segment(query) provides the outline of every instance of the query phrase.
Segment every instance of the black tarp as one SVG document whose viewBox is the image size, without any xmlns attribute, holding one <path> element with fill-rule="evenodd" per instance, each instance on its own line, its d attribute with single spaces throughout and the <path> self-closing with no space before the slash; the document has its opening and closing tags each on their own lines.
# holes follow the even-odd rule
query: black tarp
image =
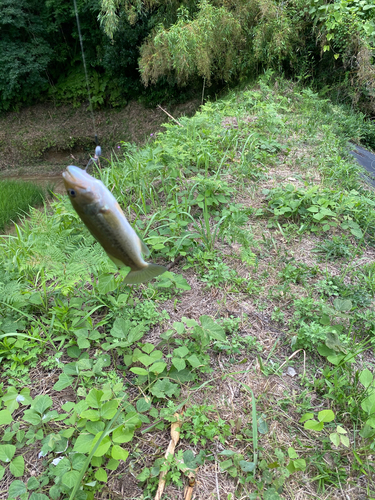
<svg viewBox="0 0 375 500">
<path fill-rule="evenodd" d="M 369 184 L 375 188 L 375 155 L 367 150 L 355 144 L 354 150 L 350 152 L 356 159 L 361 166 L 363 166 L 366 171 L 361 175 L 364 180 Z"/>
</svg>

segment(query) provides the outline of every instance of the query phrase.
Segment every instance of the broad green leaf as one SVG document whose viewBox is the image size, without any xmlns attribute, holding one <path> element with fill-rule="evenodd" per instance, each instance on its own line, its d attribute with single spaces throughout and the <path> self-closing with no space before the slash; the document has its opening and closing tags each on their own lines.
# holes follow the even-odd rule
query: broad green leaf
<svg viewBox="0 0 375 500">
<path fill-rule="evenodd" d="M 340 436 L 336 433 L 331 433 L 329 436 L 332 443 L 337 447 L 339 446 L 340 442 Z"/>
<path fill-rule="evenodd" d="M 320 431 L 323 429 L 324 425 L 324 423 L 322 422 L 318 422 L 314 420 L 309 420 L 304 423 L 304 428 L 307 429 L 316 431 Z"/>
<path fill-rule="evenodd" d="M 101 420 L 100 419 L 100 412 L 99 410 L 89 409 L 87 410 L 86 410 L 81 413 L 81 418 L 84 418 L 93 421 L 93 422 Z"/>
<path fill-rule="evenodd" d="M 359 227 L 357 228 L 350 228 L 350 231 L 356 238 L 360 239 L 364 236 L 362 231 Z"/>
<path fill-rule="evenodd" d="M 0 467 L 0 482 L 1 480 L 2 479 L 4 475 L 6 470 L 5 467 L 4 468 L 1 464 Z"/>
<path fill-rule="evenodd" d="M 33 410 L 30 409 L 25 411 L 23 416 L 23 420 L 33 425 L 38 425 L 42 420 L 41 416 Z"/>
<path fill-rule="evenodd" d="M 183 370 L 186 366 L 185 360 L 181 358 L 172 358 L 172 363 L 178 371 L 179 371 Z"/>
<path fill-rule="evenodd" d="M 149 372 L 156 374 L 160 374 L 163 372 L 167 365 L 165 362 L 158 362 L 149 367 Z"/>
<path fill-rule="evenodd" d="M 116 460 L 112 458 L 113 459 L 110 459 L 106 465 L 106 468 L 113 471 L 117 470 L 118 466 L 119 466 L 120 462 L 119 460 Z"/>
<path fill-rule="evenodd" d="M 145 398 L 140 398 L 142 399 L 137 400 L 136 405 L 137 411 L 140 413 L 142 413 L 149 410 L 151 406 L 151 402 L 146 400 Z"/>
<path fill-rule="evenodd" d="M 340 340 L 338 335 L 337 332 L 331 331 L 332 332 L 327 332 L 326 342 L 326 346 L 330 349 L 331 349 L 337 352 L 346 352 L 345 348 Z"/>
<path fill-rule="evenodd" d="M 33 492 L 30 497 L 29 500 L 50 500 L 49 497 L 44 494 L 35 492 Z"/>
<path fill-rule="evenodd" d="M 117 400 L 113 400 L 106 402 L 100 409 L 100 413 L 102 418 L 109 420 L 113 418 L 116 413 L 119 403 Z"/>
<path fill-rule="evenodd" d="M 149 343 L 145 343 L 143 347 L 142 346 L 142 351 L 148 354 L 150 354 L 155 348 L 155 346 L 153 344 Z M 162 351 L 158 351 L 159 353 Z"/>
<path fill-rule="evenodd" d="M 80 453 L 88 453 L 91 447 L 94 437 L 92 434 L 86 433 L 81 433 L 78 437 L 74 445 L 73 451 Z"/>
<path fill-rule="evenodd" d="M 84 349 L 89 349 L 91 344 L 90 345 L 90 341 L 88 339 L 81 336 L 77 336 L 77 343 L 79 348 L 83 350 Z"/>
<path fill-rule="evenodd" d="M 113 274 L 99 274 L 98 281 L 98 289 L 100 294 L 107 294 L 111 292 L 117 288 L 117 284 Z"/>
<path fill-rule="evenodd" d="M 314 414 L 312 413 L 305 413 L 301 418 L 299 421 L 299 423 L 302 423 L 313 418 L 314 416 Z"/>
<path fill-rule="evenodd" d="M 4 444 L 6 445 L 0 445 L 0 461 L 7 463 L 9 463 L 12 459 L 15 453 L 16 449 L 17 448 L 13 445 L 9 444 Z"/>
<path fill-rule="evenodd" d="M 182 347 L 177 348 L 173 350 L 173 354 L 174 356 L 182 358 L 187 356 L 188 355 L 190 351 L 189 350 L 186 346 L 182 346 Z"/>
<path fill-rule="evenodd" d="M 96 470 L 95 474 L 95 478 L 99 481 L 103 482 L 107 482 L 108 481 L 108 477 L 106 472 L 105 469 L 101 468 L 100 468 Z"/>
<path fill-rule="evenodd" d="M 224 470 L 226 470 L 233 465 L 233 463 L 232 459 L 229 459 L 224 461 L 219 464 L 221 469 Z"/>
<path fill-rule="evenodd" d="M 141 375 L 146 376 L 148 375 L 148 371 L 143 368 L 139 367 L 133 367 L 129 370 L 132 372 L 137 375 Z"/>
<path fill-rule="evenodd" d="M 112 329 L 110 330 L 110 334 L 114 337 L 116 338 L 125 339 L 127 336 L 131 327 L 132 327 L 130 320 L 126 320 L 122 318 L 117 318 L 114 323 Z"/>
<path fill-rule="evenodd" d="M 306 461 L 303 459 L 296 459 L 298 460 L 294 460 L 293 463 L 296 470 L 305 470 L 306 468 Z"/>
<path fill-rule="evenodd" d="M 138 360 L 146 367 L 161 359 L 163 356 L 162 352 L 158 350 L 154 350 L 150 355 L 144 355 L 140 356 Z"/>
<path fill-rule="evenodd" d="M 346 447 L 349 447 L 350 444 L 348 436 L 342 435 L 340 435 L 340 439 L 342 444 Z"/>
<path fill-rule="evenodd" d="M 133 438 L 135 429 L 124 426 L 120 426 L 120 427 L 114 430 L 112 434 L 112 439 L 114 443 L 118 443 L 120 444 L 130 442 Z"/>
<path fill-rule="evenodd" d="M 203 329 L 208 336 L 213 339 L 222 341 L 226 340 L 226 335 L 224 330 L 219 324 L 215 323 L 213 319 L 210 317 L 206 315 L 199 317 Z"/>
<path fill-rule="evenodd" d="M 364 411 L 369 415 L 375 413 L 375 391 L 371 393 L 371 395 L 366 398 L 361 402 L 361 406 Z"/>
<path fill-rule="evenodd" d="M 231 450 L 224 450 L 220 452 L 219 451 L 219 455 L 227 456 L 231 456 L 236 455 L 236 452 Z"/>
<path fill-rule="evenodd" d="M 91 461 L 91 465 L 94 467 L 100 467 L 102 465 L 103 461 L 103 457 L 92 457 Z"/>
<path fill-rule="evenodd" d="M 187 360 L 193 368 L 197 368 L 203 364 L 201 362 L 195 353 L 187 358 Z"/>
<path fill-rule="evenodd" d="M 253 472 L 255 469 L 255 463 L 253 462 L 249 462 L 241 460 L 239 463 L 241 470 L 246 473 L 251 472 Z"/>
<path fill-rule="evenodd" d="M 66 472 L 62 477 L 62 483 L 69 488 L 73 488 L 79 479 L 80 475 L 80 473 L 79 472 L 75 470 L 73 470 Z"/>
<path fill-rule="evenodd" d="M 27 489 L 32 490 L 36 489 L 40 487 L 40 483 L 38 479 L 36 477 L 32 476 L 31 476 L 28 481 L 27 484 Z"/>
<path fill-rule="evenodd" d="M 329 356 L 328 355 L 327 360 L 335 366 L 337 366 L 344 360 L 345 356 L 344 354 L 340 354 L 339 356 L 338 354 L 336 355 Z M 353 362 L 354 360 L 354 356 L 352 359 L 347 362 Z"/>
<path fill-rule="evenodd" d="M 151 473 L 150 469 L 148 468 L 144 468 L 141 473 L 136 476 L 137 480 L 141 482 L 143 482 L 147 480 L 150 477 Z"/>
<path fill-rule="evenodd" d="M 337 426 L 337 432 L 340 434 L 347 434 L 347 431 L 343 428 L 341 426 Z"/>
<path fill-rule="evenodd" d="M 11 462 L 9 468 L 11 473 L 16 477 L 21 477 L 24 473 L 25 466 L 24 459 L 22 456 L 16 456 Z"/>
<path fill-rule="evenodd" d="M 29 405 L 32 403 L 32 399 L 30 395 L 30 389 L 26 388 L 23 389 L 18 393 L 17 389 L 13 387 L 9 387 L 8 391 L 2 398 L 3 403 L 4 403 L 8 410 L 12 413 L 19 407 L 19 404 L 25 405 Z"/>
<path fill-rule="evenodd" d="M 296 470 L 294 466 L 294 463 L 292 459 L 287 466 L 286 465 L 286 469 L 290 472 L 288 473 L 293 474 Z"/>
<path fill-rule="evenodd" d="M 268 433 L 268 426 L 266 421 L 261 415 L 258 420 L 258 431 L 260 434 L 264 434 Z"/>
<path fill-rule="evenodd" d="M 330 422 L 334 420 L 335 416 L 334 412 L 331 410 L 323 410 L 318 413 L 318 418 L 319 422 L 323 422 L 326 423 Z"/>
<path fill-rule="evenodd" d="M 91 389 L 87 397 L 86 398 L 86 403 L 92 408 L 100 408 L 102 403 L 101 404 L 101 399 L 103 395 L 103 391 L 95 389 Z"/>
<path fill-rule="evenodd" d="M 81 453 L 73 453 L 72 456 L 71 461 L 73 470 L 74 469 L 80 471 L 84 465 L 87 458 L 87 457 L 85 454 Z"/>
<path fill-rule="evenodd" d="M 109 436 L 105 436 L 102 440 L 100 444 L 93 455 L 93 456 L 98 457 L 100 457 L 104 455 L 108 450 L 111 444 L 111 440 Z M 100 431 L 95 437 L 92 443 L 91 448 L 92 449 L 100 438 L 102 434 Z"/>
<path fill-rule="evenodd" d="M 139 340 L 144 336 L 145 332 L 144 326 L 145 325 L 141 324 L 136 327 L 133 327 L 128 336 L 127 340 L 129 344 L 130 345 L 131 345 Z"/>
<path fill-rule="evenodd" d="M 49 395 L 39 395 L 37 396 L 36 396 L 32 404 L 32 409 L 42 415 L 46 412 L 46 410 L 52 406 L 53 402 Z"/>
<path fill-rule="evenodd" d="M 344 299 L 336 298 L 333 303 L 336 310 L 340 312 L 346 312 L 351 310 L 352 308 L 352 304 L 351 300 L 348 299 Z"/>
<path fill-rule="evenodd" d="M 54 384 L 53 389 L 57 391 L 61 391 L 66 388 L 72 385 L 75 379 L 71 376 L 64 373 L 63 373 L 59 375 L 59 377 L 58 381 Z"/>
<path fill-rule="evenodd" d="M 179 322 L 175 322 L 173 323 L 173 327 L 177 332 L 179 335 L 183 334 L 185 330 L 185 325 L 183 323 Z"/>
<path fill-rule="evenodd" d="M 272 488 L 268 488 L 264 493 L 264 500 L 280 500 L 281 498 L 275 488 L 271 487 Z"/>
<path fill-rule="evenodd" d="M 179 384 L 184 383 L 195 380 L 195 376 L 193 372 L 187 368 L 183 370 L 179 371 L 178 372 L 174 366 L 172 366 L 168 374 L 170 379 L 175 381 L 179 383 Z"/>
<path fill-rule="evenodd" d="M 363 384 L 366 389 L 372 385 L 374 385 L 374 376 L 370 370 L 366 368 L 367 369 L 362 370 L 359 377 L 360 382 Z"/>
<path fill-rule="evenodd" d="M 155 396 L 159 398 L 163 398 L 170 397 L 174 395 L 177 395 L 179 391 L 179 388 L 177 384 L 175 384 L 171 383 L 168 379 L 161 379 L 163 380 L 159 380 L 151 387 L 150 392 Z"/>
<path fill-rule="evenodd" d="M 101 432 L 103 431 L 105 427 L 105 423 L 101 421 L 88 421 L 86 424 L 86 430 L 90 433 L 95 435 L 99 432 Z"/>
<path fill-rule="evenodd" d="M 115 459 L 117 460 L 121 460 L 126 461 L 129 455 L 129 452 L 118 445 L 113 445 L 111 452 L 111 456 Z"/>
<path fill-rule="evenodd" d="M 288 454 L 289 458 L 293 459 L 297 459 L 298 458 L 298 454 L 296 452 L 294 448 L 290 447 L 288 449 Z"/>
<path fill-rule="evenodd" d="M 10 411 L 6 409 L 7 410 L 1 410 L 0 413 L 0 425 L 7 425 L 11 423 L 13 419 Z"/>
<path fill-rule="evenodd" d="M 81 350 L 78 346 L 74 345 L 67 347 L 67 353 L 69 357 L 73 358 L 78 359 L 82 352 Z"/>
<path fill-rule="evenodd" d="M 187 327 L 193 327 L 198 325 L 197 321 L 196 320 L 184 317 L 182 317 L 182 320 L 185 324 L 186 322 Z M 174 322 L 173 327 L 175 324 Z"/>
<path fill-rule="evenodd" d="M 78 361 L 76 361 L 74 362 L 68 363 L 63 366 L 63 373 L 66 375 L 70 375 L 75 376 L 79 375 Z"/>
<path fill-rule="evenodd" d="M 8 496 L 14 498 L 23 494 L 26 493 L 27 489 L 25 484 L 21 481 L 19 480 L 15 480 L 10 484 L 8 492 Z"/>
</svg>

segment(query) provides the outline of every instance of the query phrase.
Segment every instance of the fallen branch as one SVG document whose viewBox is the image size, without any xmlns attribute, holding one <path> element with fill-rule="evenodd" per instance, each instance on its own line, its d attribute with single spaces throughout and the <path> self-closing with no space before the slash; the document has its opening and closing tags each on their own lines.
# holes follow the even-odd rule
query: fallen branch
<svg viewBox="0 0 375 500">
<path fill-rule="evenodd" d="M 157 107 L 159 108 L 165 113 L 180 126 L 183 127 L 183 125 L 170 114 L 164 109 L 159 105 Z"/>
<path fill-rule="evenodd" d="M 177 421 L 171 424 L 171 439 L 168 447 L 165 454 L 165 458 L 167 459 L 169 455 L 174 456 L 175 448 L 179 440 L 180 434 L 181 418 L 182 414 L 175 413 L 176 420 Z M 160 473 L 158 489 L 155 496 L 155 500 L 160 500 L 163 493 L 166 481 L 166 476 L 168 471 L 168 468 Z"/>
</svg>

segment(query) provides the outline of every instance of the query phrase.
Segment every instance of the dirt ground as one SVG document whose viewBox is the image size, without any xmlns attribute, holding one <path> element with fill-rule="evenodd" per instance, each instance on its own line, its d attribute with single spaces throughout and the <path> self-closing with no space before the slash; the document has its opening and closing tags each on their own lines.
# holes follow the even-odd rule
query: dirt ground
<svg viewBox="0 0 375 500">
<path fill-rule="evenodd" d="M 57 107 L 50 103 L 37 104 L 23 109 L 18 112 L 10 112 L 0 116 L 0 177 L 27 176 L 54 176 L 62 171 L 67 165 L 73 163 L 79 166 L 85 166 L 95 149 L 95 132 L 102 148 L 102 159 L 109 158 L 117 151 L 117 145 L 123 141 L 144 144 L 158 132 L 164 130 L 162 125 L 171 120 L 161 108 L 147 108 L 134 101 L 129 103 L 121 109 L 94 110 L 94 125 L 90 111 L 83 105 L 77 109 L 67 105 Z M 176 118 L 186 115 L 190 116 L 195 113 L 201 103 L 196 99 L 182 104 L 163 108 Z"/>
</svg>

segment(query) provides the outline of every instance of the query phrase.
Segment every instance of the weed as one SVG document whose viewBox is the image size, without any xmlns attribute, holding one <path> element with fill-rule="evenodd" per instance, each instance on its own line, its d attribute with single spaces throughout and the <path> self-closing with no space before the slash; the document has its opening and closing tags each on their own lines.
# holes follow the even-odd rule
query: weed
<svg viewBox="0 0 375 500">
<path fill-rule="evenodd" d="M 326 260 L 330 261 L 342 258 L 348 260 L 354 256 L 356 249 L 350 242 L 349 237 L 344 235 L 340 237 L 336 236 L 332 236 L 332 238 L 324 240 L 324 241 L 316 246 L 312 251 L 320 254 L 319 257 L 320 260 Z"/>
</svg>

